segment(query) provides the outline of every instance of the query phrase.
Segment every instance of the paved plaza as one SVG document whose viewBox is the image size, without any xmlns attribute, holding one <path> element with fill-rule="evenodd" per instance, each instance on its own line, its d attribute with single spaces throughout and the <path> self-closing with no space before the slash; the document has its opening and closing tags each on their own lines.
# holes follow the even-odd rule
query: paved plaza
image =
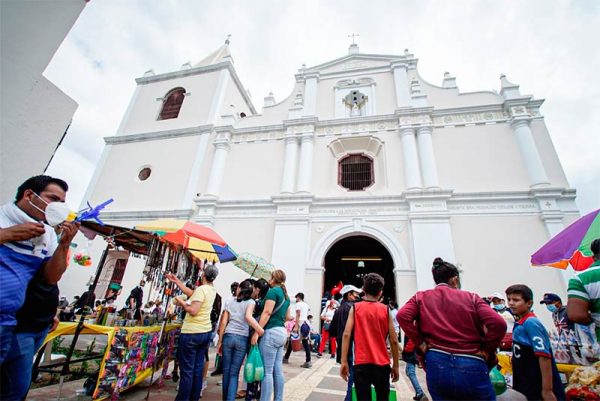
<svg viewBox="0 0 600 401">
<path fill-rule="evenodd" d="M 304 361 L 304 352 L 292 353 L 288 364 L 283 365 L 286 382 L 284 400 L 289 401 L 324 401 L 343 400 L 345 393 L 346 383 L 339 377 L 339 365 L 327 355 L 317 359 L 313 353 L 313 366 L 310 370 L 299 367 Z M 156 384 L 150 390 L 150 400 L 161 401 L 171 401 L 175 399 L 177 384 L 168 379 L 160 389 Z M 404 373 L 405 364 L 400 361 L 400 379 L 395 385 L 399 401 L 410 401 L 415 394 L 408 379 Z M 33 401 L 45 401 L 56 399 L 58 394 L 58 386 L 54 385 L 30 391 L 27 399 Z M 218 383 L 222 380 L 222 376 L 208 377 L 208 386 L 203 395 L 202 400 L 216 401 L 221 399 L 221 387 Z M 91 397 L 78 396 L 76 391 L 82 388 L 83 380 L 64 384 L 61 399 L 66 400 L 89 400 Z M 121 394 L 120 400 L 135 401 L 143 400 L 146 396 L 149 380 L 147 382 L 137 386 L 130 390 Z M 423 369 L 418 369 L 417 374 L 421 384 L 425 389 L 425 375 Z M 213 371 L 214 348 L 212 348 L 210 371 Z"/>
</svg>

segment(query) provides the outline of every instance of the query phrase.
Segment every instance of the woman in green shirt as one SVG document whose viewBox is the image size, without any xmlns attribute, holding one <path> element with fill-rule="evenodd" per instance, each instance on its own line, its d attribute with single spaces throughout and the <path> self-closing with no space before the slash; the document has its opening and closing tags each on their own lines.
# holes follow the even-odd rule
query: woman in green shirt
<svg viewBox="0 0 600 401">
<path fill-rule="evenodd" d="M 284 326 L 285 321 L 291 319 L 288 309 L 289 309 L 290 302 L 285 285 L 286 275 L 282 270 L 275 270 L 272 274 L 271 279 L 268 281 L 271 286 L 265 297 L 264 307 L 260 319 L 259 323 L 265 330 L 260 342 L 259 347 L 263 360 L 265 371 L 265 375 L 261 385 L 261 394 L 260 401 L 270 401 L 274 392 L 274 401 L 283 401 L 284 385 L 283 367 L 282 364 L 284 351 L 284 347 L 287 337 L 287 332 Z M 255 332 L 252 337 L 251 343 L 254 344 L 258 343 L 259 334 Z"/>
</svg>

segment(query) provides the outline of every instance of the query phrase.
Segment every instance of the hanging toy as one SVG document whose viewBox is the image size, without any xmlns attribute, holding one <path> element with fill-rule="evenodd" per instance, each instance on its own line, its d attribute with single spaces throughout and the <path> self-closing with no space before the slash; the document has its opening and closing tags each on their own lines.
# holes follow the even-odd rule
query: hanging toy
<svg viewBox="0 0 600 401">
<path fill-rule="evenodd" d="M 92 241 L 88 241 L 85 247 L 79 252 L 75 254 L 73 258 L 74 262 L 80 265 L 81 266 L 88 267 L 92 265 L 92 260 L 91 256 L 89 252 L 89 248 L 91 244 Z"/>
</svg>

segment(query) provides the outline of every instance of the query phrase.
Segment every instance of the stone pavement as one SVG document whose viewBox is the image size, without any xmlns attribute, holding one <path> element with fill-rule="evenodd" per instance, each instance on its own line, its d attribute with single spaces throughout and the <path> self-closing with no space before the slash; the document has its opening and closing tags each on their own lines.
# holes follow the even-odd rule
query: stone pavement
<svg viewBox="0 0 600 401">
<path fill-rule="evenodd" d="M 286 380 L 284 401 L 325 401 L 344 400 L 346 384 L 339 376 L 339 365 L 325 353 L 321 359 L 314 354 L 312 360 L 313 366 L 309 369 L 299 367 L 304 361 L 304 352 L 296 352 L 290 357 L 289 364 L 283 365 Z M 149 400 L 158 401 L 171 401 L 175 399 L 177 384 L 167 379 L 161 389 L 156 384 L 151 387 Z M 404 373 L 405 364 L 400 361 L 400 379 L 395 385 L 399 401 L 411 401 L 414 393 L 410 382 Z M 55 400 L 58 394 L 58 386 L 54 385 L 30 391 L 27 400 L 40 401 Z M 203 395 L 202 400 L 216 401 L 221 399 L 221 386 L 217 383 L 222 380 L 222 376 L 212 377 L 208 376 L 208 386 Z M 129 401 L 137 401 L 145 399 L 149 384 L 149 380 L 123 393 L 119 399 Z M 90 400 L 90 397 L 78 396 L 75 392 L 82 388 L 83 380 L 67 383 L 63 387 L 62 400 Z M 424 370 L 417 368 L 417 375 L 422 386 L 426 390 Z M 211 363 L 209 371 L 213 371 L 214 347 L 211 351 Z"/>
</svg>

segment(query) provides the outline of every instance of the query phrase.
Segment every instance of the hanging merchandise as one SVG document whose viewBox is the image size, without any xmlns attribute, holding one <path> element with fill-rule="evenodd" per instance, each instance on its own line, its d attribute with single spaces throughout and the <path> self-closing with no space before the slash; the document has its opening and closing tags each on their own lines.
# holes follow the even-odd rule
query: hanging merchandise
<svg viewBox="0 0 600 401">
<path fill-rule="evenodd" d="M 92 241 L 88 240 L 86 244 L 79 252 L 75 253 L 73 257 L 74 262 L 82 266 L 87 267 L 91 266 L 92 264 L 92 260 L 91 256 L 89 252 L 89 248 L 91 247 Z"/>
</svg>

